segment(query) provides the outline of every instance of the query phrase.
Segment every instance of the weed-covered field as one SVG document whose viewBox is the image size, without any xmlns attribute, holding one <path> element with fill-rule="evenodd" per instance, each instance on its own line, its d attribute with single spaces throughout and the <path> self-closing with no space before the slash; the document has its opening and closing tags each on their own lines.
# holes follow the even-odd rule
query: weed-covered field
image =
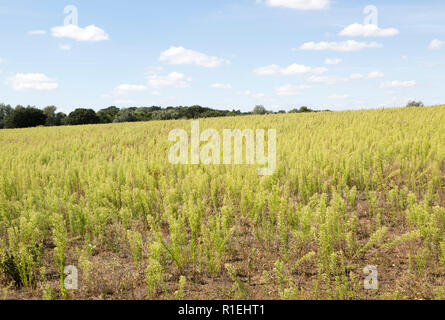
<svg viewBox="0 0 445 320">
<path fill-rule="evenodd" d="M 445 294 L 445 107 L 432 107 L 315 114 L 257 116 L 200 120 L 201 129 L 277 129 L 277 169 L 273 176 L 258 176 L 256 165 L 173 165 L 168 162 L 168 152 L 173 143 L 168 141 L 169 132 L 177 127 L 190 131 L 190 121 L 173 121 L 89 126 L 6 130 L 0 131 L 0 286 L 2 297 L 8 299 L 410 299 L 442 299 Z M 378 290 L 366 290 L 364 286 L 365 275 L 363 268 L 376 265 L 378 272 Z M 68 265 L 78 268 L 78 290 L 66 290 L 64 270 Z"/>
</svg>

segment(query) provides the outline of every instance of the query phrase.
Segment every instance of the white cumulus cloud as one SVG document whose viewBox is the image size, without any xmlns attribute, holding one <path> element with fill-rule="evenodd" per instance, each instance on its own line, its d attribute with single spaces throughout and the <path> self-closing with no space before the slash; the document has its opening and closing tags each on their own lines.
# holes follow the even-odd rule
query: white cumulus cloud
<svg viewBox="0 0 445 320">
<path fill-rule="evenodd" d="M 82 28 L 76 25 L 68 25 L 64 26 L 53 27 L 51 30 L 52 36 L 59 38 L 68 38 L 73 39 L 80 42 L 98 42 L 102 41 L 109 40 L 109 36 L 105 32 L 105 31 L 93 25 L 88 26 L 84 28 Z"/>
<path fill-rule="evenodd" d="M 382 44 L 375 42 L 360 42 L 353 40 L 349 40 L 342 42 L 308 42 L 303 44 L 300 48 L 300 50 L 328 51 L 336 51 L 345 52 L 358 51 L 363 49 L 372 48 L 382 48 L 383 46 Z"/>
<path fill-rule="evenodd" d="M 392 28 L 383 29 L 378 27 L 377 25 L 371 24 L 366 25 L 355 23 L 348 26 L 340 32 L 340 36 L 361 37 L 390 37 L 398 35 L 400 33 L 398 29 Z"/>
<path fill-rule="evenodd" d="M 433 39 L 430 44 L 429 46 L 429 50 L 438 50 L 443 46 L 444 42 L 438 39 Z"/>
<path fill-rule="evenodd" d="M 55 90 L 59 87 L 58 83 L 54 80 L 49 78 L 45 75 L 40 73 L 29 73 L 25 74 L 19 73 L 14 76 L 8 79 L 7 81 L 15 91 L 33 90 L 44 91 L 48 91 Z"/>
<path fill-rule="evenodd" d="M 157 74 L 155 74 L 149 75 L 148 80 L 149 85 L 154 88 L 159 88 L 164 87 L 171 86 L 179 88 L 185 88 L 190 87 L 191 78 L 187 78 L 184 74 L 176 72 L 173 72 L 165 76 L 161 76 Z"/>
<path fill-rule="evenodd" d="M 266 75 L 295 75 L 312 73 L 315 74 L 322 74 L 329 70 L 323 67 L 318 68 L 314 68 L 302 65 L 294 64 L 284 68 L 274 64 L 275 65 L 271 65 L 255 69 L 254 72 L 255 74 L 263 76 Z"/>
<path fill-rule="evenodd" d="M 169 49 L 162 52 L 161 53 L 159 60 L 170 64 L 177 65 L 184 65 L 188 64 L 201 66 L 209 68 L 219 67 L 226 64 L 230 64 L 229 60 L 207 55 L 193 50 L 185 49 L 183 46 L 175 47 L 174 46 Z"/>
<path fill-rule="evenodd" d="M 300 10 L 318 10 L 325 9 L 329 8 L 329 7 L 331 0 L 266 0 L 267 5 L 271 6 L 272 7 L 282 7 Z"/>
<path fill-rule="evenodd" d="M 384 82 L 379 86 L 382 88 L 392 88 L 405 87 L 405 88 L 409 87 L 413 87 L 417 85 L 416 81 L 400 81 L 397 80 L 393 81 Z"/>
</svg>

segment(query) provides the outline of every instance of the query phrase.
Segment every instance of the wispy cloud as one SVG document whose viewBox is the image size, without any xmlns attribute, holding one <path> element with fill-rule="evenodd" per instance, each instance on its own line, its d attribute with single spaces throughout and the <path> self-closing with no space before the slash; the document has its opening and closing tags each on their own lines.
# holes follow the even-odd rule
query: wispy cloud
<svg viewBox="0 0 445 320">
<path fill-rule="evenodd" d="M 282 7 L 294 9 L 299 10 L 317 10 L 326 9 L 330 7 L 331 0 L 265 0 L 265 2 L 268 6 L 275 7 Z M 261 1 L 256 0 L 260 3 Z"/>
<path fill-rule="evenodd" d="M 397 80 L 393 81 L 384 82 L 379 86 L 382 88 L 394 88 L 405 87 L 405 88 L 409 87 L 413 87 L 417 85 L 416 81 L 400 81 Z"/>
<path fill-rule="evenodd" d="M 332 95 L 331 95 L 327 98 L 332 99 L 348 99 L 350 96 L 347 94 L 334 94 Z"/>
<path fill-rule="evenodd" d="M 213 88 L 220 89 L 230 89 L 233 87 L 229 84 L 225 84 L 215 83 L 217 84 L 213 84 L 209 87 Z"/>
<path fill-rule="evenodd" d="M 333 85 L 339 83 L 348 82 L 348 80 L 347 78 L 332 76 L 312 76 L 308 78 L 308 81 L 314 83 L 320 83 L 324 84 Z"/>
<path fill-rule="evenodd" d="M 256 93 L 249 91 L 251 90 L 247 90 L 245 91 L 239 92 L 236 94 L 258 99 L 260 98 L 264 98 L 266 95 L 263 93 Z"/>
<path fill-rule="evenodd" d="M 349 79 L 354 80 L 358 80 L 363 79 L 366 77 L 362 74 L 358 73 L 353 73 L 355 74 L 351 74 L 349 77 Z"/>
<path fill-rule="evenodd" d="M 300 50 L 328 51 L 335 51 L 346 52 L 357 51 L 370 48 L 382 48 L 384 45 L 376 42 L 360 42 L 353 40 L 341 42 L 308 42 L 303 44 L 300 48 Z"/>
<path fill-rule="evenodd" d="M 372 72 L 368 74 L 368 78 L 371 79 L 384 78 L 385 76 L 386 75 L 382 72 L 374 71 L 376 72 Z"/>
<path fill-rule="evenodd" d="M 40 73 L 29 73 L 25 74 L 19 73 L 14 76 L 9 78 L 7 81 L 15 91 L 35 90 L 38 91 L 47 91 L 56 90 L 59 86 L 55 80 L 51 79 L 44 74 Z"/>
<path fill-rule="evenodd" d="M 311 88 L 311 86 L 305 85 L 296 85 L 288 84 L 279 87 L 275 89 L 276 94 L 280 96 L 296 96 L 301 95 L 303 90 Z"/>
<path fill-rule="evenodd" d="M 326 59 L 325 60 L 325 64 L 328 65 L 337 65 L 341 63 L 342 61 L 342 59 L 336 58 L 328 58 Z"/>
<path fill-rule="evenodd" d="M 366 25 L 355 23 L 348 26 L 340 32 L 340 36 L 359 37 L 392 37 L 397 35 L 400 33 L 398 29 L 392 28 L 383 29 L 378 27 L 377 25 L 371 24 Z"/>
<path fill-rule="evenodd" d="M 373 79 L 384 78 L 385 76 L 385 75 L 383 72 L 375 71 L 372 72 L 371 72 L 366 75 L 364 75 L 360 73 L 355 73 L 350 75 L 349 78 L 349 79 L 353 80 L 368 79 Z"/>
<path fill-rule="evenodd" d="M 59 49 L 65 51 L 70 51 L 72 49 L 70 45 L 61 45 L 60 44 Z"/>
<path fill-rule="evenodd" d="M 97 42 L 109 40 L 109 36 L 102 29 L 92 25 L 82 28 L 76 25 L 68 25 L 64 26 L 53 27 L 51 30 L 52 36 L 59 38 L 67 38 L 75 40 L 81 42 Z"/>
<path fill-rule="evenodd" d="M 314 74 L 322 74 L 329 70 L 323 67 L 315 68 L 303 65 L 293 64 L 287 67 L 283 68 L 279 66 L 274 64 L 275 65 L 271 65 L 255 69 L 254 73 L 261 76 L 270 75 L 298 75 L 311 73 Z"/>
<path fill-rule="evenodd" d="M 114 88 L 113 92 L 117 95 L 123 95 L 127 94 L 131 92 L 140 92 L 145 91 L 147 90 L 147 86 L 143 85 L 125 84 L 121 84 Z"/>
<path fill-rule="evenodd" d="M 438 39 L 433 39 L 430 44 L 429 46 L 429 50 L 437 50 L 441 49 L 444 43 L 444 42 Z"/>
<path fill-rule="evenodd" d="M 45 35 L 47 32 L 44 30 L 30 30 L 29 32 L 28 30 L 28 35 L 34 36 L 35 35 Z"/>
<path fill-rule="evenodd" d="M 194 65 L 206 67 L 211 68 L 219 67 L 223 65 L 230 64 L 229 60 L 207 55 L 193 50 L 186 49 L 181 46 L 177 47 L 172 47 L 162 52 L 161 53 L 159 60 L 166 63 L 174 65 Z"/>
<path fill-rule="evenodd" d="M 149 85 L 154 88 L 158 88 L 172 86 L 172 87 L 181 88 L 186 88 L 190 87 L 190 84 L 192 80 L 191 78 L 187 78 L 184 74 L 176 72 L 172 72 L 165 76 L 163 76 L 156 74 L 149 75 L 148 80 Z"/>
</svg>

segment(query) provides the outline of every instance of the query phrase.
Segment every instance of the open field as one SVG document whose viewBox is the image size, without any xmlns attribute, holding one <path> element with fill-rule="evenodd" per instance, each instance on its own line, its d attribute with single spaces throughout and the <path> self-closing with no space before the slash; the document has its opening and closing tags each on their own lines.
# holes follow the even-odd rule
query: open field
<svg viewBox="0 0 445 320">
<path fill-rule="evenodd" d="M 0 132 L 0 286 L 2 297 L 8 299 L 443 299 L 445 294 L 445 106 L 331 113 L 272 115 L 200 120 L 201 129 L 277 129 L 277 170 L 273 176 L 257 176 L 257 166 L 239 165 L 173 165 L 168 162 L 168 152 L 173 143 L 168 141 L 169 132 L 177 127 L 190 131 L 190 121 L 173 121 L 85 126 L 4 130 Z M 79 270 L 79 290 L 65 290 L 63 269 L 71 264 Z M 363 268 L 370 265 L 378 267 L 379 290 L 365 290 Z"/>
</svg>

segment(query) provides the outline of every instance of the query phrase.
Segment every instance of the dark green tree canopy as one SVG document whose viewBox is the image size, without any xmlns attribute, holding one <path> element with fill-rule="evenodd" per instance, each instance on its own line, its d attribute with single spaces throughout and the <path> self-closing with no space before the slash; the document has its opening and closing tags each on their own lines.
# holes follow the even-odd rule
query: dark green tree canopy
<svg viewBox="0 0 445 320">
<path fill-rule="evenodd" d="M 61 124 L 59 122 L 58 124 L 56 113 L 57 108 L 54 106 L 48 106 L 44 108 L 43 111 L 46 117 L 46 120 L 45 125 L 48 126 L 56 126 Z"/>
<path fill-rule="evenodd" d="M 189 106 L 179 106 L 175 107 L 171 106 L 164 108 L 158 106 L 144 107 L 135 107 L 120 109 L 114 105 L 96 112 L 92 109 L 79 108 L 67 115 L 61 112 L 57 112 L 56 106 L 48 106 L 41 110 L 31 107 L 25 108 L 19 105 L 14 110 L 10 105 L 0 104 L 0 129 L 7 128 L 19 128 L 43 125 L 48 126 L 73 125 L 117 123 L 124 122 L 156 121 L 165 120 L 181 120 L 207 118 L 230 117 L 255 114 L 259 115 L 272 114 L 284 114 L 287 112 L 283 110 L 276 112 L 269 111 L 262 105 L 257 105 L 252 112 L 242 112 L 239 110 L 219 110 L 197 105 Z M 304 106 L 288 112 L 292 113 L 319 112 Z M 424 104 L 413 102 L 416 104 Z"/>
<path fill-rule="evenodd" d="M 100 121 L 100 123 L 112 123 L 114 120 L 117 114 L 119 113 L 120 109 L 114 106 L 112 106 L 105 109 L 103 109 L 97 112 L 97 116 L 99 117 Z"/>
<path fill-rule="evenodd" d="M 424 107 L 424 105 L 422 101 L 409 101 L 407 105 L 407 107 Z"/>
<path fill-rule="evenodd" d="M 306 113 L 317 112 L 305 106 L 303 106 L 298 109 L 296 108 L 290 111 L 289 113 Z"/>
<path fill-rule="evenodd" d="M 30 106 L 26 107 L 21 106 L 17 106 L 13 112 L 5 119 L 5 128 L 23 128 L 34 127 L 44 125 L 46 121 L 46 117 L 43 111 L 39 109 Z"/>
<path fill-rule="evenodd" d="M 254 107 L 253 114 L 258 115 L 264 115 L 268 113 L 268 112 L 264 106 L 262 105 L 258 105 Z"/>
<path fill-rule="evenodd" d="M 127 109 L 123 109 L 119 111 L 115 117 L 114 122 L 134 122 L 138 121 L 137 114 L 136 116 L 137 108 L 129 108 Z"/>
<path fill-rule="evenodd" d="M 81 125 L 92 124 L 96 124 L 100 123 L 100 120 L 95 111 L 91 109 L 86 109 L 80 108 L 70 113 L 66 120 L 66 124 L 71 125 Z"/>
<path fill-rule="evenodd" d="M 5 121 L 6 119 L 14 110 L 10 105 L 0 104 L 0 129 L 3 129 L 5 126 Z"/>
</svg>

